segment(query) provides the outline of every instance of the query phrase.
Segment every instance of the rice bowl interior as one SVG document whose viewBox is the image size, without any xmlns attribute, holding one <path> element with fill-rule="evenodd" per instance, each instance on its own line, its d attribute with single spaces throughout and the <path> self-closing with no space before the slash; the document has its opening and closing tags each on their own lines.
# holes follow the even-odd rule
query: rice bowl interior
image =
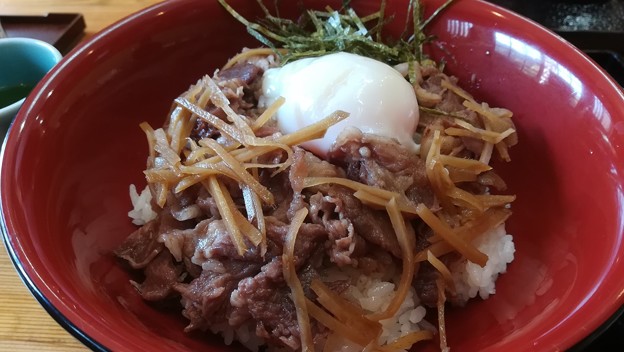
<svg viewBox="0 0 624 352">
<path fill-rule="evenodd" d="M 141 184 L 146 148 L 138 123 L 145 119 L 158 126 L 174 98 L 202 75 L 215 69 L 243 46 L 253 45 L 241 28 L 215 5 L 200 1 L 183 1 L 160 4 L 107 30 L 71 54 L 34 92 L 20 113 L 5 145 L 2 172 L 2 203 L 5 238 L 12 255 L 31 288 L 52 314 L 88 345 L 97 349 L 198 349 L 207 345 L 223 351 L 221 343 L 209 337 L 184 335 L 185 320 L 172 312 L 157 310 L 141 301 L 127 282 L 129 278 L 109 254 L 134 227 L 128 218 L 128 184 Z M 431 27 L 450 54 L 432 48 L 433 57 L 449 56 L 447 67 L 475 97 L 509 108 L 516 114 L 519 137 L 523 141 L 513 153 L 513 163 L 499 168 L 511 191 L 519 196 L 507 229 L 516 236 L 516 259 L 497 284 L 497 293 L 487 301 L 476 301 L 448 314 L 450 345 L 459 350 L 494 350 L 534 341 L 527 349 L 568 348 L 594 330 L 621 305 L 619 276 L 624 270 L 620 258 L 621 234 L 621 130 L 624 101 L 621 92 L 586 57 L 545 31 L 501 9 L 480 2 L 466 1 L 456 5 Z M 228 28 L 228 40 L 212 37 L 215 28 Z M 377 2 L 363 2 L 354 6 L 373 11 Z M 150 34 L 141 29 L 146 23 L 156 27 Z M 204 20 L 208 15 L 217 16 L 212 22 Z M 157 22 L 151 16 L 163 11 Z M 392 1 L 391 8 L 403 8 Z M 70 77 L 85 77 L 78 82 Z"/>
</svg>

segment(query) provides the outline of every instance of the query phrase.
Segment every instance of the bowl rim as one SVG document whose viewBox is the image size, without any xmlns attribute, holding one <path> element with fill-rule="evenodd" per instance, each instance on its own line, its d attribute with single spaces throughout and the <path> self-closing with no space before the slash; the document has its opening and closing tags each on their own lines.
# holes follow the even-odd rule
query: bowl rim
<svg viewBox="0 0 624 352">
<path fill-rule="evenodd" d="M 14 104 L 20 103 L 20 107 L 2 143 L 0 154 L 0 185 L 4 183 L 3 178 L 5 159 L 11 148 L 10 143 L 21 131 L 21 125 L 30 107 L 40 97 L 60 70 L 81 56 L 110 33 L 118 30 L 138 18 L 148 17 L 152 14 L 158 14 L 165 8 L 186 2 L 187 1 L 165 0 L 165 1 L 151 5 L 128 15 L 107 26 L 88 39 L 80 43 L 65 56 L 59 54 L 60 58 L 54 67 L 36 85 L 30 95 Z M 46 296 L 41 288 L 43 282 L 37 285 L 20 259 L 26 257 L 20 246 L 16 246 L 12 239 L 9 222 L 5 216 L 5 206 L 4 196 L 0 195 L 0 230 L 5 249 L 19 277 L 37 301 L 52 318 L 65 330 L 91 350 L 101 352 L 107 352 L 112 350 L 87 333 L 58 309 Z M 6 40 L 19 38 L 6 38 Z"/>
<path fill-rule="evenodd" d="M 16 246 L 12 239 L 14 235 L 10 228 L 10 223 L 5 216 L 4 196 L 0 195 L 0 230 L 6 250 L 20 278 L 37 301 L 57 323 L 87 347 L 96 351 L 110 351 L 109 347 L 88 334 L 75 323 L 62 313 L 44 293 L 43 282 L 35 283 L 38 279 L 34 279 L 29 275 L 28 270 L 20 258 L 27 258 L 20 246 Z M 197 0 L 166 0 L 166 1 L 151 5 L 129 15 L 111 24 L 80 44 L 69 53 L 46 75 L 25 100 L 15 120 L 21 123 L 26 117 L 26 112 L 42 94 L 59 71 L 68 64 L 79 58 L 95 44 L 112 32 L 116 32 L 138 18 L 148 17 L 176 5 L 184 7 L 184 3 Z M 482 0 L 470 0 L 479 5 L 481 11 L 490 13 L 495 11 L 504 14 L 508 21 L 527 25 L 538 32 L 540 36 L 544 36 L 544 41 L 557 46 L 584 59 L 589 66 L 600 75 L 601 80 L 615 90 L 624 102 L 624 88 L 619 86 L 607 72 L 586 54 L 558 35 L 540 24 L 513 11 L 493 3 Z M 609 315 L 606 319 L 595 321 L 598 327 L 584 335 L 581 331 L 576 334 L 585 336 L 568 346 L 568 351 L 582 351 L 624 314 L 624 302 L 619 307 L 615 303 L 609 310 Z M 13 126 L 3 141 L 0 153 L 0 185 L 4 184 L 2 176 L 7 153 L 11 153 L 16 139 L 21 131 Z M 86 327 L 93 327 L 90 323 Z"/>
<path fill-rule="evenodd" d="M 0 231 L 2 231 L 4 243 L 10 259 L 16 270 L 19 277 L 36 300 L 53 319 L 64 329 L 87 347 L 95 351 L 102 352 L 111 351 L 101 343 L 97 341 L 78 327 L 54 306 L 51 301 L 46 298 L 42 291 L 36 285 L 27 274 L 25 269 L 19 260 L 17 252 L 9 244 L 8 233 L 8 229 L 4 221 L 0 221 Z M 2 207 L 0 203 L 0 211 L 2 211 Z"/>
</svg>

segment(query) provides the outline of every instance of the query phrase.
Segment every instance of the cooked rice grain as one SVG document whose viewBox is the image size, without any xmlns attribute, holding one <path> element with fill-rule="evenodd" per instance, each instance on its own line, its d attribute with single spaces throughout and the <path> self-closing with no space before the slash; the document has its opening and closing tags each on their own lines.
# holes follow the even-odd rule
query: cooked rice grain
<svg viewBox="0 0 624 352">
<path fill-rule="evenodd" d="M 500 225 L 476 239 L 473 243 L 479 250 L 486 254 L 489 258 L 484 268 L 474 263 L 465 260 L 453 263 L 451 266 L 451 270 L 456 289 L 458 301 L 464 303 L 478 295 L 483 299 L 487 299 L 490 295 L 495 293 L 495 282 L 499 274 L 506 272 L 507 265 L 513 261 L 514 257 L 515 248 L 512 236 L 506 233 L 505 224 Z"/>
<path fill-rule="evenodd" d="M 143 225 L 157 217 L 157 213 L 153 211 L 151 206 L 152 196 L 150 191 L 147 186 L 142 190 L 140 194 L 138 193 L 135 185 L 131 184 L 129 187 L 129 193 L 133 208 L 133 210 L 129 211 L 128 215 L 132 220 L 133 224 L 138 225 Z"/>
</svg>

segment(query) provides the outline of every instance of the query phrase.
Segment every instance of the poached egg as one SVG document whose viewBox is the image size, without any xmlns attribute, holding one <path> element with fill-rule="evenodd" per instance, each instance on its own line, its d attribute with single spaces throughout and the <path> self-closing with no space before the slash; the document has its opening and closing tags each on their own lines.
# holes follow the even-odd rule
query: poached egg
<svg viewBox="0 0 624 352">
<path fill-rule="evenodd" d="M 413 138 L 419 119 L 419 109 L 412 85 L 394 68 L 380 61 L 354 54 L 341 52 L 314 58 L 305 58 L 287 64 L 281 67 L 267 70 L 263 75 L 262 91 L 266 106 L 270 105 L 281 96 L 285 98 L 285 104 L 275 113 L 279 129 L 284 133 L 292 133 L 324 118 L 339 109 L 350 114 L 346 119 L 329 128 L 324 138 L 305 142 L 302 147 L 324 158 L 341 132 L 349 127 L 355 127 L 363 132 L 393 138 L 408 148 L 416 148 Z"/>
</svg>

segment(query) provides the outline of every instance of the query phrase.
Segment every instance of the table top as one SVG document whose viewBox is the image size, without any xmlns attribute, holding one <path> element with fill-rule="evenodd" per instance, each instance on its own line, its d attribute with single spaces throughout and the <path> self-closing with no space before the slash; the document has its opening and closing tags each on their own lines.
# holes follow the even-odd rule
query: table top
<svg viewBox="0 0 624 352">
<path fill-rule="evenodd" d="M 0 308 L 0 351 L 59 351 L 67 352 L 84 351 L 89 350 L 56 323 L 33 297 L 18 276 L 3 245 L 0 251 Z M 83 13 L 86 24 L 84 41 L 105 27 L 130 14 L 155 3 L 160 2 L 155 0 L 101 0 L 97 1 L 87 0 L 1 0 L 0 5 L 0 15 L 43 15 L 49 13 Z"/>
</svg>

